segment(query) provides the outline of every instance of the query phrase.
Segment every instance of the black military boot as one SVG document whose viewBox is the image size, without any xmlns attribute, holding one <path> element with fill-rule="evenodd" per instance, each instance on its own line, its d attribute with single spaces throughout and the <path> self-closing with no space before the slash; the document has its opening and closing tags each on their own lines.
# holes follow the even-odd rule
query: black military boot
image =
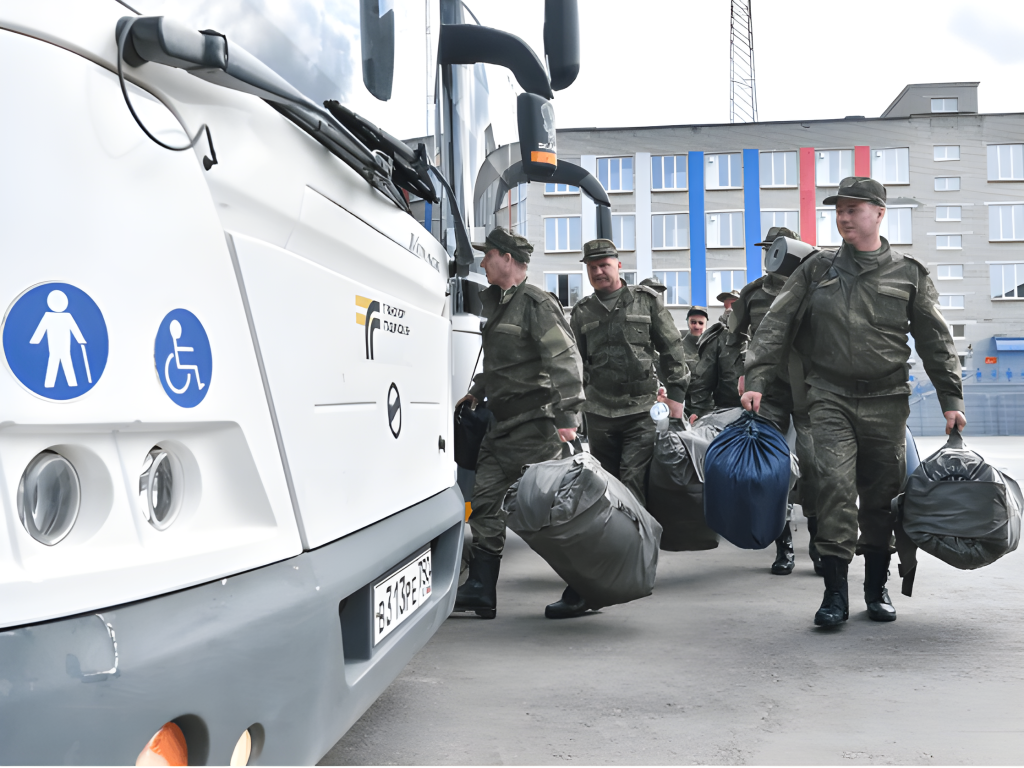
<svg viewBox="0 0 1024 768">
<path fill-rule="evenodd" d="M 824 573 L 825 589 L 823 601 L 814 618 L 815 626 L 835 626 L 847 620 L 849 615 L 848 584 L 848 563 L 835 556 L 823 556 L 820 558 Z"/>
<path fill-rule="evenodd" d="M 794 570 L 795 560 L 793 542 L 793 538 L 790 523 L 787 521 L 781 536 L 775 542 L 777 551 L 776 558 L 771 567 L 771 573 L 775 575 L 788 575 Z"/>
<path fill-rule="evenodd" d="M 498 578 L 501 556 L 474 548 L 469 565 L 469 575 L 466 582 L 457 590 L 454 612 L 474 612 L 479 616 L 486 619 L 493 619 L 496 615 L 496 583 Z"/>
<path fill-rule="evenodd" d="M 885 586 L 887 579 L 891 556 L 887 554 L 867 552 L 864 554 L 865 564 L 864 594 L 869 618 L 874 621 L 887 622 L 897 620 L 896 612 Z"/>
<path fill-rule="evenodd" d="M 547 605 L 545 609 L 545 617 L 551 619 L 571 618 L 580 616 L 586 613 L 589 609 L 585 599 L 576 592 L 571 586 L 567 586 L 560 600 L 554 603 Z"/>
<path fill-rule="evenodd" d="M 808 553 L 812 561 L 815 573 L 820 576 L 824 576 L 824 570 L 821 564 L 821 559 L 815 541 L 817 534 L 818 523 L 816 517 L 810 517 L 805 519 L 807 520 L 807 526 L 810 537 L 808 548 Z"/>
</svg>

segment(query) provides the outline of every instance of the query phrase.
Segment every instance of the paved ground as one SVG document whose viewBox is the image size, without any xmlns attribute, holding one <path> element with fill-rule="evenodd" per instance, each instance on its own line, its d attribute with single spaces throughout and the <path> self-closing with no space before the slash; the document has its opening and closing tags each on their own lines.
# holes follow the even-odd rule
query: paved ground
<svg viewBox="0 0 1024 768">
<path fill-rule="evenodd" d="M 913 599 L 893 594 L 900 618 L 893 624 L 870 623 L 857 596 L 863 573 L 859 557 L 851 569 L 852 619 L 835 631 L 815 629 L 811 620 L 822 592 L 806 556 L 806 529 L 800 525 L 797 571 L 783 578 L 768 574 L 771 553 L 742 551 L 725 544 L 705 553 L 663 553 L 653 596 L 570 621 L 545 621 L 542 606 L 558 597 L 563 583 L 521 540 L 511 536 L 501 574 L 497 620 L 454 615 L 376 703 L 324 759 L 322 764 L 723 764 L 1002 764 L 1024 762 L 1024 591 L 1024 556 L 1017 552 L 984 569 L 963 573 L 923 555 Z M 1024 479 L 1024 438 L 979 438 L 968 442 L 998 465 Z M 942 440 L 918 440 L 922 455 L 928 455 Z"/>
</svg>

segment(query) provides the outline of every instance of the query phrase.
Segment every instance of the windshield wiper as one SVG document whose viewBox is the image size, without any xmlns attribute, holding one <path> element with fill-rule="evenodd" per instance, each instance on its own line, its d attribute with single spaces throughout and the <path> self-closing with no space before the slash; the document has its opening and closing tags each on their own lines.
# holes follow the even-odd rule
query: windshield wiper
<svg viewBox="0 0 1024 768">
<path fill-rule="evenodd" d="M 311 101 L 261 61 L 236 44 L 229 46 L 227 36 L 211 30 L 196 31 L 165 17 L 123 17 L 117 24 L 118 59 L 134 67 L 151 62 L 182 69 L 199 78 L 218 85 L 260 97 L 318 141 L 404 210 L 410 212 L 408 202 L 392 179 L 394 160 L 385 151 L 368 147 L 328 111 Z"/>
</svg>

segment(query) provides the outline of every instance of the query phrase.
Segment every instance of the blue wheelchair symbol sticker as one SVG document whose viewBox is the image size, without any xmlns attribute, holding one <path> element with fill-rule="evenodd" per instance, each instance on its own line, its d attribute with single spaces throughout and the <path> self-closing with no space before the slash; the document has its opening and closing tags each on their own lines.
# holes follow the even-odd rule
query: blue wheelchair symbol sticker
<svg viewBox="0 0 1024 768">
<path fill-rule="evenodd" d="M 194 314 L 185 309 L 177 308 L 168 313 L 160 324 L 155 341 L 155 363 L 162 387 L 170 399 L 179 406 L 189 408 L 197 406 L 208 393 L 212 376 L 212 352 L 208 336 L 202 324 Z"/>
<path fill-rule="evenodd" d="M 91 297 L 79 288 L 66 283 L 46 282 L 35 286 L 22 293 L 11 305 L 4 320 L 2 334 L 3 351 L 8 367 L 20 383 L 33 394 L 50 401 L 72 401 L 84 395 L 96 385 L 104 372 L 109 350 L 108 332 L 102 313 Z"/>
</svg>

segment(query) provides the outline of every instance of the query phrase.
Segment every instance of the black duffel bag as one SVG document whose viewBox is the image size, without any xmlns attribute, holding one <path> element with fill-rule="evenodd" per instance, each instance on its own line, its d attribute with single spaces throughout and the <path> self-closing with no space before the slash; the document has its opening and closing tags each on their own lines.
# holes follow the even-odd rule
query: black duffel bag
<svg viewBox="0 0 1024 768">
<path fill-rule="evenodd" d="M 454 420 L 454 457 L 457 465 L 467 470 L 476 471 L 479 452 L 484 437 L 494 420 L 492 412 L 482 403 L 478 403 L 474 409 L 471 401 L 467 400 L 460 404 L 455 411 Z"/>
<path fill-rule="evenodd" d="M 954 430 L 943 447 L 922 461 L 915 471 L 906 478 L 902 491 L 892 502 L 903 594 L 910 596 L 916 571 L 916 549 L 920 548 L 946 563 L 963 570 L 976 569 L 992 563 L 1018 547 L 1024 498 L 1017 482 L 966 447 L 958 430 Z"/>
<path fill-rule="evenodd" d="M 744 410 L 736 408 L 713 412 L 698 420 L 689 428 L 681 419 L 664 419 L 658 422 L 647 490 L 647 509 L 663 527 L 660 548 L 666 551 L 698 551 L 716 548 L 720 538 L 706 523 L 704 513 L 704 457 L 711 442 L 725 426 L 741 416 Z"/>
</svg>

